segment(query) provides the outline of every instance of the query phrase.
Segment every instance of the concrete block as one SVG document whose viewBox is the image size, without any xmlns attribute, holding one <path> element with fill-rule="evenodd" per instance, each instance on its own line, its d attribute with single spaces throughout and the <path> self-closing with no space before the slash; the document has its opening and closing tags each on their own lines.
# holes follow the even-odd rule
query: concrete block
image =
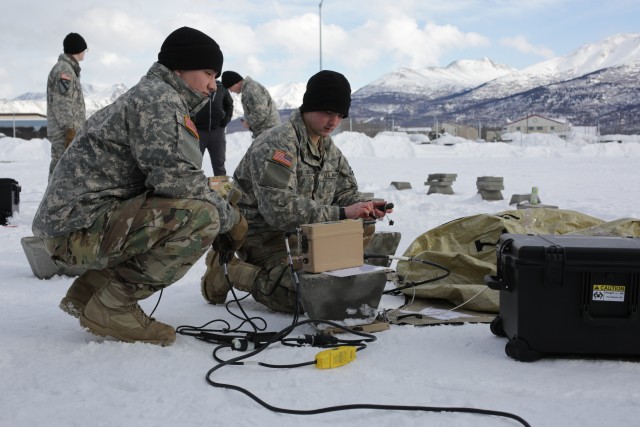
<svg viewBox="0 0 640 427">
<path fill-rule="evenodd" d="M 375 232 L 371 241 L 364 249 L 365 263 L 371 265 L 387 267 L 391 266 L 392 260 L 388 260 L 379 258 L 373 258 L 367 259 L 367 255 L 395 255 L 396 251 L 401 239 L 401 232 Z"/>
<path fill-rule="evenodd" d="M 502 183 L 498 182 L 483 182 L 477 184 L 477 188 L 480 190 L 484 190 L 495 191 L 504 190 L 504 186 Z"/>
<path fill-rule="evenodd" d="M 522 202 L 530 202 L 531 198 L 531 193 L 527 193 L 529 194 L 513 194 L 509 203 L 509 205 L 518 204 Z M 538 202 L 540 202 L 540 199 L 538 195 Z"/>
<path fill-rule="evenodd" d="M 449 195 L 454 194 L 454 192 L 451 185 L 430 185 L 428 190 L 427 195 L 432 194 L 444 194 Z"/>
<path fill-rule="evenodd" d="M 487 176 L 477 177 L 477 183 L 484 182 L 498 182 L 502 183 L 504 180 L 504 178 L 502 177 Z"/>
<path fill-rule="evenodd" d="M 458 174 L 437 173 L 435 174 L 429 174 L 425 185 L 429 186 L 429 191 L 428 189 L 427 195 L 432 194 L 445 194 L 449 195 L 454 194 L 452 187 L 453 182 L 456 180 Z"/>
<path fill-rule="evenodd" d="M 339 321 L 349 319 L 350 323 L 359 320 L 363 323 L 369 323 L 374 320 L 377 314 L 377 310 L 388 276 L 383 268 L 345 277 L 339 277 L 323 273 L 304 273 L 299 275 L 300 287 L 300 299 L 303 309 L 311 319 Z M 366 266 L 371 269 L 376 267 Z"/>
<path fill-rule="evenodd" d="M 21 238 L 21 243 L 31 269 L 34 275 L 40 279 L 48 279 L 57 274 L 60 275 L 64 275 L 72 277 L 80 275 L 85 270 L 76 268 L 62 267 L 57 266 L 51 259 L 50 255 L 45 250 L 44 245 L 40 239 L 34 236 L 29 236 Z"/>
<path fill-rule="evenodd" d="M 401 182 L 393 181 L 395 182 L 391 182 L 391 186 L 393 186 L 398 190 L 412 189 L 412 187 L 410 183 L 408 182 Z"/>
<path fill-rule="evenodd" d="M 452 182 L 456 180 L 457 176 L 457 174 L 437 173 L 435 174 L 429 174 L 428 177 L 428 181 L 448 181 Z"/>
<path fill-rule="evenodd" d="M 503 200 L 503 196 L 500 190 L 485 190 L 481 189 L 477 191 L 481 196 L 483 200 L 493 201 L 502 200 Z"/>
</svg>

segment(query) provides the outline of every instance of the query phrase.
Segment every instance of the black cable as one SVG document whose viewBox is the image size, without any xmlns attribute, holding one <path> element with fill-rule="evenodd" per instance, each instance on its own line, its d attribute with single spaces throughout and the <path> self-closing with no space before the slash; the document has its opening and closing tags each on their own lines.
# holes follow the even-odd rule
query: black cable
<svg viewBox="0 0 640 427">
<path fill-rule="evenodd" d="M 151 312 L 148 316 L 148 317 L 152 317 L 153 314 L 156 310 L 159 305 L 163 292 L 164 287 L 162 289 L 160 289 L 160 293 L 157 301 L 156 304 Z"/>
<path fill-rule="evenodd" d="M 360 409 L 389 410 L 436 412 L 454 412 L 496 416 L 513 419 L 517 421 L 526 427 L 530 427 L 529 423 L 517 415 L 506 412 L 475 408 L 459 407 L 442 407 L 399 405 L 357 404 L 340 405 L 306 410 L 300 410 L 277 407 L 264 401 L 254 394 L 242 387 L 230 384 L 216 382 L 211 378 L 214 372 L 228 365 L 239 365 L 241 361 L 249 358 L 263 351 L 270 345 L 288 335 L 293 328 L 309 323 L 323 323 L 346 330 L 357 335 L 371 337 L 373 341 L 377 340 L 375 336 L 351 330 L 333 322 L 309 319 L 287 327 L 278 333 L 262 347 L 228 360 L 221 362 L 209 370 L 204 378 L 213 387 L 239 391 L 252 399 L 261 406 L 274 412 L 297 415 L 310 415 L 347 410 Z M 307 362 L 296 365 L 282 365 L 273 367 L 293 367 L 306 366 L 313 363 Z M 222 346 L 214 350 L 215 354 Z M 259 365 L 267 365 L 260 362 Z"/>
<path fill-rule="evenodd" d="M 444 271 L 444 274 L 433 278 L 415 282 L 408 282 L 405 284 L 394 289 L 388 290 L 383 292 L 383 295 L 400 295 L 402 290 L 409 288 L 418 286 L 424 284 L 430 283 L 441 280 L 449 276 L 451 272 L 448 268 L 442 265 L 432 262 L 411 257 L 405 259 L 410 262 L 417 262 L 421 263 L 435 267 Z M 383 259 L 390 260 L 393 258 L 388 255 L 365 255 L 365 259 Z"/>
</svg>

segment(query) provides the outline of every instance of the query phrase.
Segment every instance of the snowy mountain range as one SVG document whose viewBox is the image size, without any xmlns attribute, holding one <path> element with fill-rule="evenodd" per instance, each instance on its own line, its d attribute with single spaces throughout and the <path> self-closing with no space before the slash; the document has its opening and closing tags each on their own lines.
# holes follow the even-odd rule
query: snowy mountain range
<svg viewBox="0 0 640 427">
<path fill-rule="evenodd" d="M 636 132 L 640 132 L 640 90 L 637 83 L 640 79 L 640 33 L 627 33 L 609 37 L 597 43 L 585 45 L 567 55 L 550 59 L 520 70 L 496 63 L 487 58 L 455 61 L 447 66 L 416 69 L 401 68 L 384 75 L 353 93 L 351 116 L 361 120 L 393 116 L 396 124 L 430 126 L 425 120 L 451 121 L 475 123 L 482 121 L 487 126 L 500 126 L 512 119 L 534 113 L 565 119 L 576 125 L 596 125 Z M 128 89 L 120 83 L 106 88 L 83 83 L 88 114 L 92 113 L 113 101 Z M 11 100 L 0 100 L 0 112 L 46 113 L 45 94 L 29 92 Z M 301 105 L 306 83 L 287 83 L 268 88 L 282 113 Z M 242 115 L 240 100 L 236 96 L 236 115 Z"/>
</svg>

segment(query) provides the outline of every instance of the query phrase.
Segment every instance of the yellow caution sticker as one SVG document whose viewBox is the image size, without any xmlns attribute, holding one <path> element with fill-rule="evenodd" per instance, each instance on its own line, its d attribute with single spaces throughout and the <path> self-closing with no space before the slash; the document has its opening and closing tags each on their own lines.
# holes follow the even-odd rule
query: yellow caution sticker
<svg viewBox="0 0 640 427">
<path fill-rule="evenodd" d="M 594 284 L 592 294 L 592 300 L 595 301 L 622 302 L 624 302 L 626 287 L 625 285 L 616 285 Z"/>
</svg>

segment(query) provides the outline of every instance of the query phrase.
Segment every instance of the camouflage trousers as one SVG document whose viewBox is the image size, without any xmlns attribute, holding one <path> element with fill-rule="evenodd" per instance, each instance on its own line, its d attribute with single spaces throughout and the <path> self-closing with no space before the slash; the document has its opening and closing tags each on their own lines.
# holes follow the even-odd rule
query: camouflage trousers
<svg viewBox="0 0 640 427">
<path fill-rule="evenodd" d="M 61 157 L 64 153 L 66 149 L 65 144 L 65 132 L 56 131 L 47 137 L 50 141 L 51 145 L 51 159 L 49 169 L 49 176 L 50 178 L 57 164 Z"/>
<path fill-rule="evenodd" d="M 284 232 L 272 232 L 248 236 L 243 246 L 239 252 L 241 258 L 235 258 L 227 264 L 229 278 L 233 287 L 246 292 L 250 292 L 255 300 L 276 311 L 293 313 L 296 305 L 301 312 L 301 307 L 297 302 L 297 285 L 292 276 L 284 241 Z M 209 285 L 214 288 L 214 292 L 226 293 L 229 288 L 224 275 L 223 269 L 219 264 L 218 259 L 212 251 L 207 257 L 207 270 L 202 282 L 210 281 Z M 375 225 L 365 226 L 362 246 L 366 247 L 371 240 L 375 231 Z M 297 241 L 293 235 L 290 239 L 290 247 L 293 257 L 298 256 Z M 302 268 L 294 262 L 294 269 Z"/>
<path fill-rule="evenodd" d="M 148 197 L 142 195 L 119 203 L 93 223 L 89 228 L 79 230 L 68 235 L 44 240 L 45 246 L 55 263 L 94 270 L 103 270 L 102 274 L 112 280 L 131 285 L 135 288 L 132 296 L 142 299 L 182 278 L 193 265 L 210 247 L 219 230 L 219 217 L 214 205 L 200 200 Z"/>
</svg>

